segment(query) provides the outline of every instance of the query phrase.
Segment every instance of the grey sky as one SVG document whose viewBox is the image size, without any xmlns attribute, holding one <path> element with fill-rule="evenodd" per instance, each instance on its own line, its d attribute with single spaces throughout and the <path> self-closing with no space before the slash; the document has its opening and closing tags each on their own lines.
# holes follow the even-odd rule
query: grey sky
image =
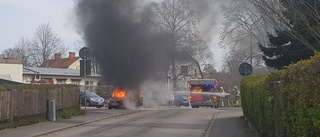
<svg viewBox="0 0 320 137">
<path fill-rule="evenodd" d="M 70 51 L 74 51 L 73 42 L 80 39 L 80 37 L 75 31 L 73 27 L 73 23 L 72 9 L 74 4 L 73 0 L 0 0 L 0 38 L 0 52 L 3 52 L 5 49 L 13 47 L 20 37 L 24 36 L 32 39 L 35 31 L 39 24 L 49 22 L 55 33 L 57 33 L 63 40 L 65 45 Z M 223 51 L 218 47 L 220 26 L 223 20 L 223 16 L 221 14 L 215 17 L 215 23 L 213 23 L 217 25 L 212 26 L 212 42 L 210 42 L 210 47 L 213 52 L 215 57 L 215 69 L 221 70 L 222 62 L 222 55 Z M 216 6 L 212 6 L 216 8 Z"/>
</svg>

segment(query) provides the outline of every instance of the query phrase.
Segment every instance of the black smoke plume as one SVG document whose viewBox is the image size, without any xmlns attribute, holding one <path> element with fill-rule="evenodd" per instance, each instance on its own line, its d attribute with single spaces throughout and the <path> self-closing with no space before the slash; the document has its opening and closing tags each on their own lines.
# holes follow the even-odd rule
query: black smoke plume
<svg viewBox="0 0 320 137">
<path fill-rule="evenodd" d="M 75 10 L 77 18 L 77 23 L 78 31 L 82 33 L 85 40 L 99 63 L 101 63 L 103 78 L 108 82 L 123 89 L 139 89 L 144 81 L 152 79 L 160 79 L 166 76 L 167 74 L 169 59 L 168 61 L 169 56 L 166 50 L 169 45 L 165 34 L 152 32 L 152 13 L 149 7 L 141 4 L 141 0 L 80 0 L 77 1 Z"/>
</svg>

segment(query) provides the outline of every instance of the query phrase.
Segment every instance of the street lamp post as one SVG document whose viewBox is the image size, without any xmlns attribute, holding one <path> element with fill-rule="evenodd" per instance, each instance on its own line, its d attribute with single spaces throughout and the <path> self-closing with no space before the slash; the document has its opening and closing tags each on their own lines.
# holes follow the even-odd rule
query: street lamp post
<svg viewBox="0 0 320 137">
<path fill-rule="evenodd" d="M 251 45 L 250 50 L 250 57 L 251 55 L 250 63 L 253 68 L 253 44 L 252 40 L 253 42 L 252 34 L 253 36 L 252 30 L 253 26 L 261 19 L 261 17 L 259 18 L 250 25 L 250 47 Z"/>
</svg>

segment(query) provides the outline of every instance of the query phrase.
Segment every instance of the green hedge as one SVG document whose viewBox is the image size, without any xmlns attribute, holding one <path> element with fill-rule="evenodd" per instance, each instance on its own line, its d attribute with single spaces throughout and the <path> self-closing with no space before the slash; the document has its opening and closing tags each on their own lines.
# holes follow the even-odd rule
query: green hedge
<svg viewBox="0 0 320 137">
<path fill-rule="evenodd" d="M 262 136 L 273 136 L 274 126 L 272 114 L 272 106 L 273 98 L 270 92 L 268 90 L 267 92 L 266 80 L 267 76 L 252 76 L 250 77 L 244 78 L 241 83 L 241 94 L 242 106 L 244 114 L 245 117 L 248 118 L 252 125 L 261 135 Z"/>
<path fill-rule="evenodd" d="M 283 127 L 282 135 L 289 137 L 303 137 L 320 136 L 320 54 L 318 53 L 309 60 L 305 60 L 291 65 L 280 71 L 275 72 L 262 76 L 252 76 L 244 78 L 241 83 L 242 105 L 245 117 L 247 117 L 260 134 L 262 136 L 274 136 L 277 125 L 274 125 L 275 120 L 273 118 L 276 112 L 275 108 L 280 108 L 281 112 L 281 123 Z M 279 81 L 281 84 L 279 91 L 279 95 L 275 96 L 275 82 Z M 280 104 L 274 104 L 274 97 L 279 100 Z"/>
<path fill-rule="evenodd" d="M 77 85 L 69 84 L 40 84 L 42 85 L 34 84 L 22 84 L 20 85 L 0 85 L 0 92 L 3 91 L 11 91 L 15 90 L 19 91 L 26 90 L 44 90 L 42 89 L 46 90 L 59 88 L 68 87 L 74 87 Z"/>
<path fill-rule="evenodd" d="M 320 136 L 320 55 L 318 54 L 310 60 L 305 61 L 301 61 L 288 67 L 284 74 L 282 78 L 281 76 L 282 86 L 281 92 L 282 98 L 282 104 L 283 114 L 282 116 L 287 135 L 292 137 L 296 136 L 303 137 Z"/>
</svg>

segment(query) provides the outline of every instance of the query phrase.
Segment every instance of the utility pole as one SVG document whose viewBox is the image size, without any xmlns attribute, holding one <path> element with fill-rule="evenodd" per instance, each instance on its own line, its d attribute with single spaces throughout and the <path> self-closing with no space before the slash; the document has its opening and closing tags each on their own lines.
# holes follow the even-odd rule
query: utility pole
<svg viewBox="0 0 320 137">
<path fill-rule="evenodd" d="M 250 26 L 250 47 L 251 45 L 250 50 L 250 54 L 251 58 L 250 60 L 250 64 L 253 68 L 253 40 L 252 36 L 253 38 L 252 34 L 253 36 L 252 30 L 253 26 L 261 19 L 261 17 L 259 18 L 253 22 Z"/>
</svg>

